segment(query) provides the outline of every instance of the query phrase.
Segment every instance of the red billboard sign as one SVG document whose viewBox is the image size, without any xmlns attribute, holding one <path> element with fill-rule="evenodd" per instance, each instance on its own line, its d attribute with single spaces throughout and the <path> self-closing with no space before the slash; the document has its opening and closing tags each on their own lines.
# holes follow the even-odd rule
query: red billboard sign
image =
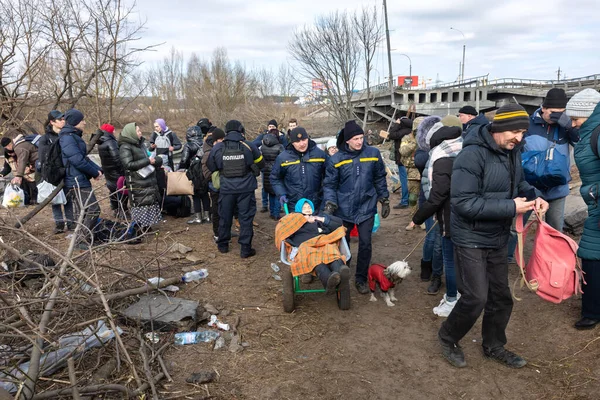
<svg viewBox="0 0 600 400">
<path fill-rule="evenodd" d="M 417 87 L 418 85 L 418 76 L 398 76 L 398 86 L 413 87 Z"/>
</svg>

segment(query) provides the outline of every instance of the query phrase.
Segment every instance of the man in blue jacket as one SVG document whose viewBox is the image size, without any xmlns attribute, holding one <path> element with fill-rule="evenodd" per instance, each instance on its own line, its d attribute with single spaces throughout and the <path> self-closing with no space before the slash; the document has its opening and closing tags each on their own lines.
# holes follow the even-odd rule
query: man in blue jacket
<svg viewBox="0 0 600 400">
<path fill-rule="evenodd" d="M 254 256 L 257 252 L 252 248 L 253 228 L 253 220 L 256 213 L 256 204 L 255 191 L 257 187 L 256 176 L 260 175 L 260 171 L 264 166 L 265 162 L 259 150 L 251 143 L 245 140 L 243 135 L 245 130 L 242 124 L 236 120 L 230 120 L 225 126 L 227 134 L 222 142 L 216 143 L 210 152 L 207 162 L 208 167 L 211 172 L 220 171 L 219 218 L 219 233 L 217 243 L 218 248 L 221 253 L 227 253 L 229 249 L 229 242 L 231 238 L 231 227 L 234 214 L 234 210 L 237 205 L 240 230 L 238 241 L 241 247 L 241 258 L 248 258 Z"/>
<path fill-rule="evenodd" d="M 579 139 L 578 130 L 573 128 L 570 119 L 565 113 L 567 101 L 567 96 L 564 90 L 559 88 L 554 88 L 549 90 L 540 108 L 531 114 L 529 128 L 525 135 L 524 158 L 526 157 L 526 152 L 535 151 L 544 151 L 555 145 L 555 150 L 564 156 L 565 169 L 570 171 L 570 149 L 569 145 L 574 146 Z M 546 222 L 555 229 L 562 232 L 564 221 L 564 210 L 566 197 L 569 193 L 569 186 L 568 183 L 551 187 L 537 187 L 541 192 L 543 197 L 549 204 L 549 209 L 546 215 Z"/>
<path fill-rule="evenodd" d="M 84 214 L 83 223 L 85 228 L 80 230 L 81 234 L 78 240 L 78 248 L 85 250 L 92 243 L 93 238 L 90 232 L 95 226 L 100 213 L 100 208 L 92 189 L 90 178 L 99 179 L 103 176 L 102 169 L 87 157 L 86 144 L 82 138 L 83 130 L 86 124 L 83 113 L 76 109 L 70 109 L 64 114 L 65 124 L 61 130 L 59 136 L 63 164 L 66 168 L 65 181 L 65 190 L 70 201 L 74 204 L 77 216 L 81 211 L 81 204 L 85 205 L 83 209 Z"/>
<path fill-rule="evenodd" d="M 302 198 L 306 198 L 312 201 L 317 211 L 321 209 L 322 191 L 322 184 L 325 173 L 325 163 L 326 157 L 325 152 L 318 147 L 314 141 L 310 139 L 305 129 L 301 127 L 296 127 L 290 133 L 290 142 L 285 151 L 279 154 L 276 159 L 270 175 L 271 184 L 282 205 L 287 202 L 289 210 L 294 210 L 296 202 Z"/>
<path fill-rule="evenodd" d="M 460 108 L 458 112 L 458 117 L 463 125 L 463 132 L 462 136 L 466 138 L 466 136 L 470 130 L 479 130 L 480 126 L 485 126 L 489 124 L 488 120 L 484 114 L 479 114 L 473 106 L 467 105 Z"/>
<path fill-rule="evenodd" d="M 350 244 L 350 231 L 356 224 L 359 237 L 359 245 L 355 281 L 357 291 L 362 294 L 370 293 L 367 278 L 368 269 L 371 261 L 372 249 L 371 237 L 378 201 L 382 204 L 381 211 L 381 217 L 386 219 L 390 212 L 389 199 L 389 193 L 387 187 L 385 166 L 379 150 L 364 143 L 364 131 L 352 120 L 347 122 L 338 135 L 337 146 L 339 151 L 328 159 L 326 163 L 326 173 L 324 181 L 324 190 L 325 212 L 341 218 L 347 230 L 346 239 Z"/>
</svg>

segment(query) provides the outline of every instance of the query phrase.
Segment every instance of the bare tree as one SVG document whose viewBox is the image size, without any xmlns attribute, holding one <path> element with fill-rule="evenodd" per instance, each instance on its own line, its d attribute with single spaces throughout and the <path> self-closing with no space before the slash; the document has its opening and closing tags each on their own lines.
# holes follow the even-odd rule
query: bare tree
<svg viewBox="0 0 600 400">
<path fill-rule="evenodd" d="M 355 30 L 352 26 L 352 19 L 347 12 L 336 11 L 328 15 L 319 17 L 313 26 L 307 26 L 295 32 L 288 46 L 291 56 L 300 63 L 300 69 L 306 79 L 317 79 L 324 83 L 327 96 L 331 104 L 331 111 L 338 122 L 343 122 L 354 117 L 351 103 L 352 93 L 355 88 L 361 55 L 359 42 Z"/>
<path fill-rule="evenodd" d="M 371 73 L 374 67 L 373 60 L 378 46 L 384 37 L 384 33 L 382 27 L 378 22 L 377 7 L 371 9 L 364 7 L 360 12 L 356 12 L 352 18 L 354 29 L 362 50 L 362 60 L 364 65 L 364 69 L 366 85 L 366 93 L 365 114 L 362 123 L 363 130 L 366 128 L 370 107 L 371 100 L 370 83 L 370 79 Z"/>
</svg>

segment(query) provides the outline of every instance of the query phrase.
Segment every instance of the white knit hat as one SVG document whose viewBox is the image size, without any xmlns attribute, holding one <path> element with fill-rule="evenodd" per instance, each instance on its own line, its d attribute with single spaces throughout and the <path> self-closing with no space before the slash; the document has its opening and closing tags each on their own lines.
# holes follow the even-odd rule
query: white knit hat
<svg viewBox="0 0 600 400">
<path fill-rule="evenodd" d="M 568 102 L 566 108 L 566 115 L 570 117 L 585 118 L 590 117 L 596 106 L 600 101 L 600 93 L 594 89 L 588 88 L 576 93 Z"/>
<path fill-rule="evenodd" d="M 333 138 L 329 140 L 328 140 L 326 144 L 326 149 L 329 149 L 331 147 L 336 147 L 337 145 L 336 140 L 337 139 Z"/>
</svg>

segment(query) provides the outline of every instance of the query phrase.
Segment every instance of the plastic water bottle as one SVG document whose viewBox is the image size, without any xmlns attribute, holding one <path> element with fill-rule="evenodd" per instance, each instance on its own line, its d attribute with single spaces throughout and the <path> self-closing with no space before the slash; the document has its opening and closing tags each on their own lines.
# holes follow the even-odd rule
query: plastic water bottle
<svg viewBox="0 0 600 400">
<path fill-rule="evenodd" d="M 197 270 L 185 273 L 182 278 L 182 281 L 187 283 L 190 282 L 206 278 L 208 276 L 208 272 L 207 269 L 200 269 L 198 270 Z"/>
<path fill-rule="evenodd" d="M 206 330 L 207 331 L 188 332 L 184 332 L 175 334 L 174 339 L 174 343 L 177 345 L 195 344 L 201 342 L 210 342 L 216 340 L 220 336 L 219 332 Z"/>
<path fill-rule="evenodd" d="M 280 272 L 280 270 L 279 266 L 275 263 L 271 263 L 271 267 L 273 271 L 277 273 L 278 272 Z"/>
</svg>

